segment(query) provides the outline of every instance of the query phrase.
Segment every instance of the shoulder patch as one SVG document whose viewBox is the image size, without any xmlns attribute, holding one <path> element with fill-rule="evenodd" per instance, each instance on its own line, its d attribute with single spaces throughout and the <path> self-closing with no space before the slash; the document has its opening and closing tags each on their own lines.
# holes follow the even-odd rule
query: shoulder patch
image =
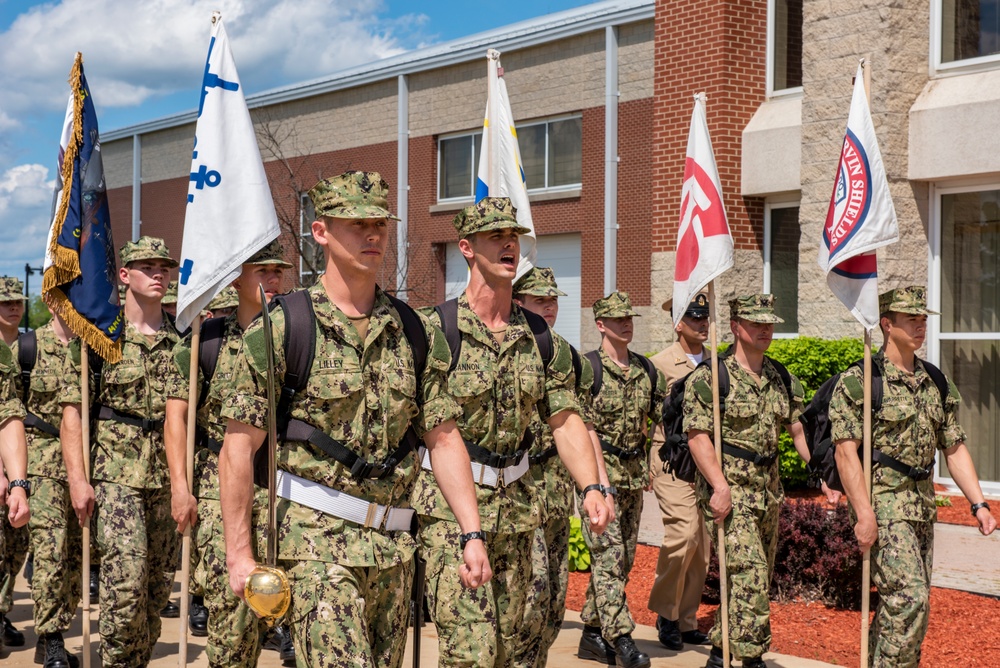
<svg viewBox="0 0 1000 668">
<path fill-rule="evenodd" d="M 418 312 L 424 325 L 428 340 L 428 346 L 427 367 L 447 372 L 450 367 L 451 361 L 451 352 L 444 334 L 438 325 L 433 323 L 431 318 L 424 314 L 421 308 Z"/>
<path fill-rule="evenodd" d="M 853 401 L 858 402 L 863 401 L 864 395 L 864 390 L 862 381 L 855 374 L 844 373 L 841 377 L 841 381 L 848 396 Z"/>
<path fill-rule="evenodd" d="M 173 352 L 176 369 L 185 380 L 189 377 L 191 354 L 191 350 L 190 345 L 191 341 L 191 337 L 186 337 L 175 346 Z"/>
<path fill-rule="evenodd" d="M 81 355 L 82 353 L 82 345 L 80 340 L 78 337 L 70 340 L 68 347 L 68 354 L 71 361 L 74 366 L 79 367 L 82 361 Z"/>
<path fill-rule="evenodd" d="M 14 363 L 13 353 L 8 345 L 4 344 L 0 346 L 0 370 L 7 372 L 13 367 Z"/>
<path fill-rule="evenodd" d="M 798 400 L 802 400 L 804 396 L 804 389 L 798 377 L 791 373 L 791 390 L 793 398 Z"/>
<path fill-rule="evenodd" d="M 713 402 L 713 397 L 711 384 L 708 380 L 704 378 L 704 374 L 699 374 L 699 376 L 692 379 L 692 388 L 702 403 L 711 406 Z"/>
</svg>

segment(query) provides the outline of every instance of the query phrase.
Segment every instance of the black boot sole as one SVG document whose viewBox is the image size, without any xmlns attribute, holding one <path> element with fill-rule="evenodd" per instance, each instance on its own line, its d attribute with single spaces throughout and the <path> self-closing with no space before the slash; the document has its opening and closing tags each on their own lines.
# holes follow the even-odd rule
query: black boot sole
<svg viewBox="0 0 1000 668">
<path fill-rule="evenodd" d="M 604 654 L 594 651 L 586 649 L 578 649 L 578 658 L 585 660 L 589 660 L 596 661 L 609 666 L 616 666 L 616 661 L 614 656 L 610 657 Z"/>
</svg>

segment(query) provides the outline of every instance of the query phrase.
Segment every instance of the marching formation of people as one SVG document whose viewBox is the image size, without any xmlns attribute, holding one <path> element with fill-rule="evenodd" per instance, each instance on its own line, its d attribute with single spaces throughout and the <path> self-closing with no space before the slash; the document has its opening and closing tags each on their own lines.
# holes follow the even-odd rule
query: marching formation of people
<svg viewBox="0 0 1000 668">
<path fill-rule="evenodd" d="M 125 323 L 121 362 L 106 365 L 91 357 L 91 415 L 83 415 L 81 345 L 58 314 L 39 330 L 18 333 L 25 306 L 17 279 L 0 278 L 0 446 L 3 516 L 0 534 L 0 645 L 23 646 L 25 638 L 8 619 L 15 576 L 32 553 L 36 663 L 55 668 L 80 665 L 63 641 L 82 597 L 82 526 L 94 529 L 101 660 L 106 668 L 148 665 L 179 562 L 181 531 L 192 529 L 192 587 L 207 615 L 191 629 L 206 634 L 209 666 L 256 666 L 267 628 L 245 603 L 248 579 L 264 556 L 268 513 L 264 451 L 270 418 L 278 424 L 276 487 L 277 563 L 287 575 L 291 601 L 285 619 L 299 667 L 401 666 L 414 589 L 425 594 L 443 666 L 544 666 L 565 614 L 570 516 L 578 509 L 592 560 L 578 656 L 601 664 L 643 668 L 652 662 L 631 638 L 635 623 L 624 596 L 636 550 L 644 490 L 655 491 L 665 530 L 649 606 L 656 614 L 659 640 L 668 650 L 710 644 L 708 668 L 724 667 L 724 641 L 745 668 L 759 668 L 770 646 L 769 597 L 782 495 L 777 442 L 785 429 L 806 461 L 802 384 L 767 354 L 777 321 L 773 295 L 751 293 L 729 300 L 729 324 L 734 343 L 717 361 L 727 386 L 716 426 L 712 365 L 708 364 L 709 298 L 701 292 L 689 304 L 665 303 L 664 311 L 681 311 L 675 344 L 649 359 L 629 349 L 638 315 L 627 293 L 615 291 L 592 305 L 601 346 L 583 355 L 554 331 L 561 293 L 551 269 L 536 267 L 517 279 L 522 228 L 509 199 L 488 196 L 453 219 L 470 280 L 459 298 L 416 312 L 376 284 L 390 235 L 389 185 L 376 173 L 357 171 L 322 180 L 309 193 L 317 213 L 310 232 L 324 253 L 325 271 L 308 290 L 281 295 L 287 262 L 278 240 L 259 251 L 211 306 L 222 316 L 202 322 L 198 351 L 166 311 L 174 260 L 162 239 L 143 237 L 120 250 Z M 879 301 L 884 347 L 875 357 L 883 394 L 871 423 L 876 460 L 870 497 L 862 471 L 863 381 L 855 366 L 838 380 L 829 409 L 837 460 L 861 549 L 870 549 L 879 599 L 871 641 L 871 666 L 917 666 L 928 617 L 935 503 L 929 469 L 939 449 L 986 536 L 996 528 L 957 420 L 958 390 L 936 368 L 918 358 L 929 314 L 923 287 L 887 291 Z M 724 540 L 729 638 L 720 611 L 708 635 L 700 631 L 696 617 L 711 552 Z M 675 383 L 682 383 L 683 427 L 696 471 L 692 484 L 666 465 L 665 403 Z M 188 479 L 186 445 L 188 429 L 196 432 L 194 475 Z M 280 389 L 275 415 L 269 415 L 268 384 Z M 92 425 L 89 462 L 82 443 L 86 420 Z M 190 383 L 191 356 L 198 352 L 197 382 Z M 195 402 L 196 425 L 188 425 L 189 403 Z M 715 454 L 718 427 L 725 457 Z"/>
</svg>

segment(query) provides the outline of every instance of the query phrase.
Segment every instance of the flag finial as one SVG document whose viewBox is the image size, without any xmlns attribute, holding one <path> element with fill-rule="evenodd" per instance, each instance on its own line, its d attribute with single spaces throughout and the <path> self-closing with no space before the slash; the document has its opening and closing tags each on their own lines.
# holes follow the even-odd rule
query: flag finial
<svg viewBox="0 0 1000 668">
<path fill-rule="evenodd" d="M 213 26 L 220 20 L 221 20 L 221 11 L 217 10 L 216 10 L 212 12 L 211 18 L 211 22 Z"/>
</svg>

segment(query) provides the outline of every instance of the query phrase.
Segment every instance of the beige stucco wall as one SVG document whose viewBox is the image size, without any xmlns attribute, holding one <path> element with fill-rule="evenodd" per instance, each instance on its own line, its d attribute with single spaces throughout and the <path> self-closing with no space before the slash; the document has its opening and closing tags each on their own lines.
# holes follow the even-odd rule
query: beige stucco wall
<svg viewBox="0 0 1000 668">
<path fill-rule="evenodd" d="M 652 21 L 645 21 L 620 27 L 618 32 L 619 64 L 618 74 L 619 80 L 620 102 L 624 102 L 653 97 L 654 25 Z"/>
<path fill-rule="evenodd" d="M 800 95 L 778 97 L 765 101 L 757 110 L 742 133 L 741 172 L 741 193 L 745 196 L 764 196 L 776 193 L 783 193 L 800 190 L 802 102 Z"/>
<path fill-rule="evenodd" d="M 108 189 L 133 186 L 132 176 L 133 166 L 133 142 L 131 138 L 101 144 L 101 151 L 106 183 Z"/>
<path fill-rule="evenodd" d="M 185 176 L 190 173 L 195 133 L 195 123 L 188 124 L 143 135 L 141 142 L 141 164 L 142 182 L 146 183 Z"/>
</svg>

